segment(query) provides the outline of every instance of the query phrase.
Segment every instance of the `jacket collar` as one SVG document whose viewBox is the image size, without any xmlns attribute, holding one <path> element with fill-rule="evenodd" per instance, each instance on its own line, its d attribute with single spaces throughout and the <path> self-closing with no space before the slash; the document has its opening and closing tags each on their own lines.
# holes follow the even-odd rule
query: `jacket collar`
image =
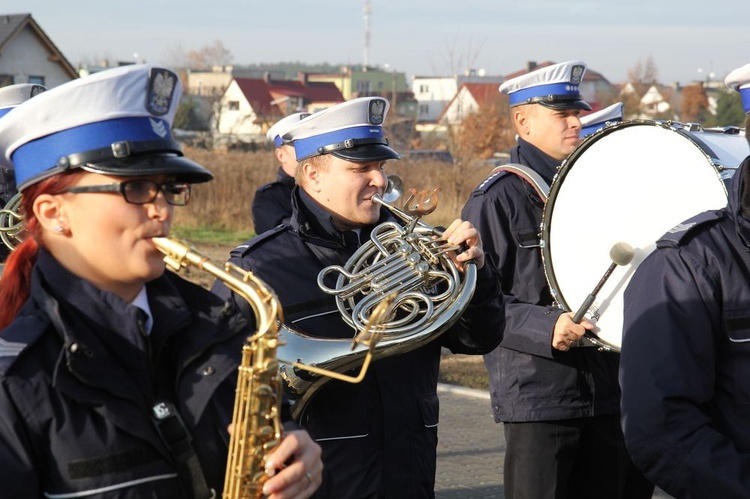
<svg viewBox="0 0 750 499">
<path fill-rule="evenodd" d="M 287 187 L 291 189 L 295 186 L 295 181 L 294 177 L 289 175 L 284 171 L 282 167 L 279 167 L 277 173 L 277 181 Z"/>
<path fill-rule="evenodd" d="M 531 167 L 535 171 L 542 176 L 545 181 L 550 184 L 560 165 L 560 161 L 548 155 L 535 146 L 521 138 L 517 138 L 518 145 L 511 150 L 511 162 L 520 164 Z"/>
<path fill-rule="evenodd" d="M 340 247 L 347 247 L 345 233 L 335 227 L 332 216 L 326 211 L 303 190 L 296 185 L 292 192 L 292 215 L 290 221 L 292 229 L 304 239 L 316 239 Z M 387 220 L 394 220 L 388 209 L 381 209 L 379 221 L 375 224 L 363 227 L 358 235 L 360 243 L 366 241 L 370 233 L 375 226 Z"/>
</svg>

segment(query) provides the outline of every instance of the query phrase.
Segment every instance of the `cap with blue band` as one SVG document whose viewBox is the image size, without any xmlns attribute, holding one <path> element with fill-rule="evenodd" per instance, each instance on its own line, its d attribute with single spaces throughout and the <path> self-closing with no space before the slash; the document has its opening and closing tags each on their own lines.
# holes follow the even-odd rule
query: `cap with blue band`
<svg viewBox="0 0 750 499">
<path fill-rule="evenodd" d="M 725 85 L 729 88 L 736 91 L 740 94 L 742 100 L 744 112 L 750 115 L 750 63 L 745 65 L 732 71 L 725 79 Z"/>
<path fill-rule="evenodd" d="M 590 135 L 605 127 L 622 121 L 624 104 L 622 102 L 618 102 L 596 112 L 587 115 L 580 118 L 581 124 L 581 129 L 580 138 Z"/>
<path fill-rule="evenodd" d="M 537 104 L 556 109 L 574 109 L 591 110 L 589 104 L 584 101 L 580 91 L 580 86 L 586 70 L 586 65 L 581 61 L 570 61 L 544 67 L 506 81 L 499 88 L 500 92 L 508 94 L 510 107 L 527 104 Z"/>
<path fill-rule="evenodd" d="M 16 84 L 0 88 L 0 117 L 2 117 L 20 104 L 46 90 L 45 86 L 27 83 L 25 84 Z"/>
<path fill-rule="evenodd" d="M 388 101 L 380 97 L 362 97 L 341 103 L 313 114 L 293 125 L 282 138 L 293 143 L 298 161 L 322 154 L 330 154 L 349 161 L 358 162 L 379 161 L 401 158 L 389 145 L 383 131 L 383 124 L 389 108 Z"/>
<path fill-rule="evenodd" d="M 150 65 L 129 65 L 104 71 L 60 85 L 17 107 L 0 122 L 0 162 L 14 167 L 19 190 L 50 176 L 74 168 L 83 168 L 89 171 L 121 176 L 170 175 L 186 182 L 205 182 L 213 177 L 207 169 L 183 157 L 179 143 L 172 138 L 171 126 L 181 94 L 181 86 L 177 75 L 170 70 Z"/>
<path fill-rule="evenodd" d="M 290 128 L 306 117 L 310 116 L 310 113 L 306 112 L 299 112 L 287 116 L 281 119 L 269 128 L 266 135 L 268 139 L 274 141 L 275 147 L 278 148 L 285 144 L 285 142 L 282 137 Z"/>
</svg>

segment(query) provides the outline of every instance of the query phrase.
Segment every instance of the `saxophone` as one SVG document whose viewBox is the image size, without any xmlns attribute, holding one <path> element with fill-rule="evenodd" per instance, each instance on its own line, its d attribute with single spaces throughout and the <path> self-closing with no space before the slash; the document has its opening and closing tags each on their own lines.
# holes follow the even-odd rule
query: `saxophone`
<svg viewBox="0 0 750 499">
<path fill-rule="evenodd" d="M 279 330 L 283 321 L 283 313 L 278 299 L 272 289 L 252 273 L 229 263 L 222 268 L 213 263 L 205 256 L 191 248 L 188 243 L 175 238 L 152 238 L 153 243 L 164 255 L 164 261 L 169 269 L 175 271 L 191 265 L 216 277 L 251 305 L 256 319 L 257 331 L 247 339 L 243 345 L 237 385 L 223 495 L 224 499 L 240 499 L 263 498 L 263 485 L 267 478 L 265 471 L 265 455 L 271 451 L 280 443 L 282 436 L 281 407 L 282 395 L 282 382 L 279 372 L 279 360 L 276 354 L 277 348 L 284 343 L 279 339 Z M 290 362 L 295 368 L 308 370 L 317 374 L 355 383 L 363 380 L 372 357 L 372 351 L 378 339 L 377 325 L 389 315 L 390 297 L 374 312 L 368 329 L 355 338 L 352 348 L 358 343 L 367 344 L 370 351 L 357 376 L 348 376 L 295 362 Z"/>
</svg>

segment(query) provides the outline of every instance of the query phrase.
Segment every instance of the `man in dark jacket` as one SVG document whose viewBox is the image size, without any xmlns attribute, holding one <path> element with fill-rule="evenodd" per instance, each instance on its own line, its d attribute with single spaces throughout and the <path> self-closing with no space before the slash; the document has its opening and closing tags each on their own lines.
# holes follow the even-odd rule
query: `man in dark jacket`
<svg viewBox="0 0 750 499">
<path fill-rule="evenodd" d="M 291 193 L 295 183 L 294 176 L 297 163 L 294 148 L 291 143 L 282 139 L 288 129 L 310 114 L 300 112 L 287 116 L 276 123 L 267 131 L 267 138 L 273 141 L 275 146 L 275 155 L 280 164 L 277 174 L 277 180 L 263 185 L 256 190 L 251 207 L 254 227 L 256 234 L 260 234 L 289 219 L 291 215 Z"/>
<path fill-rule="evenodd" d="M 498 268 L 506 306 L 506 320 L 503 340 L 500 346 L 484 357 L 490 380 L 492 408 L 496 422 L 503 422 L 507 447 L 504 468 L 505 498 L 587 498 L 650 497 L 651 487 L 647 485 L 644 494 L 625 495 L 624 485 L 629 463 L 619 425 L 619 389 L 617 385 L 618 354 L 600 351 L 581 342 L 584 332 L 594 326 L 584 319 L 579 325 L 573 322 L 571 313 L 565 313 L 555 306 L 545 277 L 540 250 L 540 226 L 544 202 L 533 185 L 522 176 L 508 173 L 494 173 L 473 192 L 462 213 L 463 218 L 472 222 L 482 235 L 487 257 Z M 499 89 L 509 95 L 512 121 L 518 134 L 518 144 L 511 152 L 511 161 L 531 170 L 529 177 L 539 177 L 549 185 L 562 160 L 575 149 L 579 141 L 580 111 L 591 109 L 579 93 L 579 86 L 586 70 L 584 62 L 571 61 L 545 67 L 505 82 Z"/>
<path fill-rule="evenodd" d="M 331 380 L 313 397 L 301 417 L 301 423 L 322 447 L 329 497 L 339 499 L 361 497 L 434 498 L 438 415 L 437 378 L 442 346 L 461 353 L 480 354 L 492 350 L 501 340 L 504 317 L 503 304 L 494 267 L 484 263 L 481 240 L 472 225 L 457 219 L 443 234 L 451 244 L 465 243 L 468 248 L 455 257 L 459 269 L 472 259 L 478 268 L 476 290 L 461 319 L 439 338 L 409 351 L 374 362 L 360 385 Z M 286 323 L 313 336 L 327 338 L 352 338 L 353 330 L 342 318 L 333 296 L 322 291 L 317 282 L 319 272 L 329 265 L 344 265 L 378 224 L 394 218 L 372 198 L 386 187 L 385 161 L 400 158 L 383 136 L 382 127 L 389 103 L 380 97 L 366 97 L 346 102 L 311 115 L 289 132 L 299 161 L 298 184 L 293 193 L 293 213 L 290 221 L 234 249 L 230 261 L 254 272 L 275 289 L 285 310 Z M 227 296 L 229 291 L 219 283 L 213 290 Z"/>
<path fill-rule="evenodd" d="M 635 463 L 658 486 L 677 498 L 750 498 L 750 384 L 750 220 L 750 160 L 748 156 L 732 179 L 728 203 L 725 208 L 700 214 L 672 229 L 657 242 L 657 247 L 638 267 L 624 295 L 624 330 L 620 376 L 622 391 L 622 419 L 626 442 Z M 725 80 L 727 86 L 740 92 L 750 126 L 750 68 L 750 63 L 730 73 Z"/>
</svg>

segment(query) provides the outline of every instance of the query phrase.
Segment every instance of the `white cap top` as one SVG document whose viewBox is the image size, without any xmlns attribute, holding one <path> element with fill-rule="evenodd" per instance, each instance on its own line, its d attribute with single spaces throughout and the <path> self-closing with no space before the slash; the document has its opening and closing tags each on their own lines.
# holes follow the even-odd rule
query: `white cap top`
<svg viewBox="0 0 750 499">
<path fill-rule="evenodd" d="M 584 101 L 579 88 L 586 70 L 586 64 L 582 61 L 573 60 L 544 67 L 504 82 L 499 88 L 500 92 L 508 94 L 511 107 L 526 104 L 540 104 L 555 109 L 578 109 L 591 110 L 590 106 Z"/>
<path fill-rule="evenodd" d="M 374 161 L 401 158 L 389 145 L 383 133 L 383 126 L 389 107 L 388 101 L 381 97 L 361 97 L 344 102 L 315 113 L 300 121 L 289 129 L 283 137 L 285 141 L 292 141 L 298 161 L 317 155 L 330 154 L 354 162 Z"/>
<path fill-rule="evenodd" d="M 306 112 L 299 112 L 287 116 L 281 119 L 268 129 L 266 136 L 267 136 L 268 140 L 274 141 L 277 148 L 283 144 L 283 140 L 281 138 L 290 128 L 306 117 L 310 116 L 310 113 Z"/>
<path fill-rule="evenodd" d="M 159 174 L 171 174 L 180 176 L 182 181 L 199 182 L 210 180 L 213 176 L 205 168 L 182 157 L 181 146 L 172 138 L 171 127 L 181 93 L 180 81 L 175 73 L 167 69 L 150 65 L 129 65 L 107 70 L 74 80 L 46 91 L 16 107 L 0 120 L 0 162 L 14 167 L 19 190 L 42 179 L 72 168 L 83 167 L 90 171 L 127 176 Z M 149 163 L 140 160 L 143 156 L 149 156 Z"/>
</svg>

